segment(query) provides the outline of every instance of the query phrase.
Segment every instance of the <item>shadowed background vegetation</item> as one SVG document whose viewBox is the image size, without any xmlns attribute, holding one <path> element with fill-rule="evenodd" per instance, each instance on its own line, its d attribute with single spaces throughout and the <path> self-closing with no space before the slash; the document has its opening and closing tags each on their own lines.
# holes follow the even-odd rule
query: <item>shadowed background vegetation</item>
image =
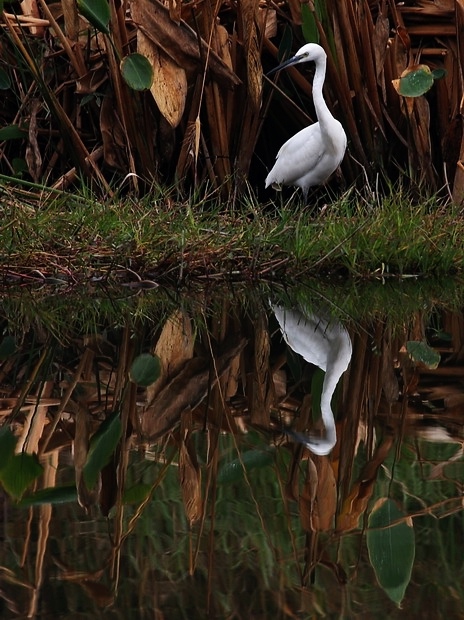
<svg viewBox="0 0 464 620">
<path fill-rule="evenodd" d="M 314 118 L 311 102 L 312 67 L 288 70 L 275 87 L 262 74 L 308 41 L 318 41 L 328 52 L 328 72 L 325 93 L 331 109 L 344 126 L 350 143 L 342 168 L 342 184 L 375 182 L 376 176 L 392 179 L 402 175 L 433 191 L 444 187 L 460 203 L 463 185 L 461 100 L 463 95 L 462 53 L 455 35 L 464 18 L 462 2 L 422 0 L 412 3 L 321 0 L 306 3 L 290 0 L 280 2 L 245 0 L 235 3 L 223 0 L 164 4 L 156 0 L 80 0 L 4 2 L 1 18 L 0 75 L 2 102 L 0 113 L 0 174 L 66 189 L 82 176 L 104 194 L 109 194 L 126 179 L 127 186 L 143 193 L 155 183 L 197 187 L 204 181 L 229 193 L 242 189 L 245 178 L 261 190 L 265 174 L 282 142 Z M 413 98 L 400 96 L 391 83 L 416 62 L 447 71 L 426 95 Z M 130 88 L 122 77 L 121 60 L 136 51 L 148 58 L 154 76 L 149 91 Z"/>
</svg>

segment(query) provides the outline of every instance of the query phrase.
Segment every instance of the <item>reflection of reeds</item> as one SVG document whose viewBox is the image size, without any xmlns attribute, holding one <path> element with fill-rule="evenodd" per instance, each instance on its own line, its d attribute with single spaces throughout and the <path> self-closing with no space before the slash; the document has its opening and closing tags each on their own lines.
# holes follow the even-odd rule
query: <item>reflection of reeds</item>
<svg viewBox="0 0 464 620">
<path fill-rule="evenodd" d="M 262 566 L 282 579 L 279 596 L 287 596 L 299 583 L 308 588 L 317 568 L 332 575 L 339 584 L 355 578 L 343 554 L 362 553 L 358 538 L 373 501 L 388 495 L 399 500 L 405 491 L 407 516 L 446 516 L 461 511 L 460 476 L 451 474 L 461 462 L 462 451 L 451 444 L 462 444 L 461 373 L 463 316 L 436 310 L 429 318 L 418 312 L 401 326 L 392 327 L 388 320 L 352 325 L 353 357 L 333 404 L 337 414 L 338 443 L 329 457 L 315 457 L 281 432 L 286 424 L 305 432 L 313 422 L 312 369 L 301 360 L 291 359 L 277 334 L 273 334 L 261 304 L 254 301 L 244 309 L 229 304 L 195 322 L 185 309 L 148 328 L 139 321 L 130 327 L 75 339 L 66 347 L 48 338 L 45 348 L 34 346 L 29 333 L 21 345 L 2 362 L 2 424 L 11 424 L 18 438 L 17 450 L 38 454 L 44 470 L 36 488 L 69 486 L 69 446 L 73 445 L 73 468 L 78 500 L 90 514 L 98 503 L 104 515 L 111 514 L 111 535 L 97 560 L 98 570 L 77 572 L 63 566 L 72 560 L 62 561 L 63 580 L 81 583 L 94 601 L 112 602 L 112 593 L 99 581 L 108 577 L 124 592 L 122 559 L 136 539 L 136 530 L 158 520 L 154 507 L 162 513 L 164 526 L 186 553 L 190 561 L 177 560 L 192 576 L 207 570 L 206 594 L 210 610 L 218 603 L 218 577 L 233 535 L 270 557 Z M 30 553 L 35 555 L 35 573 L 30 585 L 29 609 L 36 614 L 46 573 L 49 538 L 54 535 L 54 520 L 50 503 L 39 507 L 37 548 L 30 537 L 36 517 L 31 509 L 21 565 L 28 565 Z M 113 412 L 119 412 L 122 428 L 118 444 L 99 473 L 100 482 L 88 490 L 83 476 L 93 435 Z M 161 358 L 162 374 L 158 382 L 143 390 L 129 381 L 128 372 L 135 354 L 148 349 Z M 406 341 L 427 339 L 442 353 L 442 364 L 434 371 L 411 361 L 402 349 Z M 448 445 L 443 453 L 439 445 L 415 439 L 419 418 L 443 429 L 441 437 Z M 241 512 L 238 524 L 230 511 L 238 509 L 236 493 L 244 498 L 246 509 L 257 516 L 257 523 Z M 163 537 L 163 542 L 149 544 L 160 553 L 173 542 L 163 529 L 152 535 Z M 124 502 L 127 491 L 142 483 L 134 510 Z M 134 449 L 149 449 L 156 463 L 141 465 Z M 424 477 L 419 476 L 419 467 L 436 485 L 424 491 Z M 143 562 L 141 549 L 134 553 L 138 562 Z M 228 465 L 227 484 L 221 476 Z M 177 511 L 181 499 L 185 516 Z M 345 549 L 337 559 L 334 549 Z M 448 477 L 443 492 L 439 483 Z M 175 517 L 169 505 L 176 504 Z"/>
</svg>

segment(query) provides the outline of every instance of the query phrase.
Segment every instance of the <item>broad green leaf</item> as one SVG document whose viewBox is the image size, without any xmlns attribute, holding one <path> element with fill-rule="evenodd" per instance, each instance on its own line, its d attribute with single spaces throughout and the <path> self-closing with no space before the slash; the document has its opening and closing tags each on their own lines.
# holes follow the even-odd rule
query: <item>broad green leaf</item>
<svg viewBox="0 0 464 620">
<path fill-rule="evenodd" d="M 14 457 L 14 451 L 16 446 L 17 440 L 8 425 L 4 427 L 0 428 L 0 471 L 4 469 L 10 459 Z"/>
<path fill-rule="evenodd" d="M 109 30 L 108 26 L 110 19 L 110 8 L 108 0 L 77 0 L 77 4 L 79 12 L 98 30 L 106 34 L 109 34 Z"/>
<path fill-rule="evenodd" d="M 122 75 L 128 86 L 134 90 L 139 91 L 147 90 L 151 87 L 153 80 L 153 69 L 148 59 L 140 53 L 133 53 L 123 58 L 120 66 Z"/>
<path fill-rule="evenodd" d="M 417 97 L 422 95 L 428 91 L 433 86 L 434 78 L 430 68 L 426 65 L 416 65 L 405 70 L 399 79 L 400 80 L 393 80 L 394 87 L 400 95 L 408 97 Z"/>
<path fill-rule="evenodd" d="M 415 554 L 415 539 L 412 521 L 403 521 L 395 525 L 390 525 L 397 520 L 405 517 L 393 500 L 389 499 L 383 499 L 378 501 L 369 517 L 367 536 L 367 543 L 369 558 L 378 582 L 392 601 L 399 605 L 403 598 L 407 587 L 410 581 Z"/>
<path fill-rule="evenodd" d="M 12 356 L 16 350 L 16 342 L 14 337 L 10 335 L 6 335 L 0 343 L 0 360 L 5 360 Z"/>
<path fill-rule="evenodd" d="M 432 71 L 432 75 L 435 81 L 436 80 L 441 79 L 447 75 L 447 71 L 446 70 L 441 68 L 437 68 Z"/>
<path fill-rule="evenodd" d="M 29 171 L 28 170 L 27 162 L 22 158 L 13 158 L 12 163 L 13 169 L 16 176 L 21 175 L 21 173 Z"/>
<path fill-rule="evenodd" d="M 144 353 L 136 357 L 133 362 L 129 374 L 130 380 L 138 385 L 145 387 L 149 386 L 157 380 L 161 373 L 161 364 L 159 358 L 148 353 Z"/>
<path fill-rule="evenodd" d="M 147 484 L 140 483 L 133 486 L 125 490 L 123 494 L 122 500 L 123 504 L 139 504 L 143 502 L 148 496 L 151 490 L 152 486 Z"/>
<path fill-rule="evenodd" d="M 438 367 L 440 360 L 440 354 L 425 342 L 421 341 L 408 341 L 406 344 L 406 349 L 411 359 L 415 362 L 420 362 L 430 369 L 434 369 Z"/>
<path fill-rule="evenodd" d="M 3 141 L 17 139 L 23 139 L 27 136 L 27 132 L 23 129 L 19 128 L 19 126 L 14 124 L 0 128 L 0 140 Z"/>
<path fill-rule="evenodd" d="M 35 455 L 22 452 L 8 459 L 7 464 L 0 471 L 0 481 L 9 495 L 16 499 L 20 499 L 25 491 L 36 478 L 42 473 L 43 469 Z"/>
<path fill-rule="evenodd" d="M 219 467 L 218 477 L 217 479 L 219 483 L 231 483 L 239 480 L 243 477 L 244 467 L 247 472 L 253 469 L 267 466 L 268 465 L 273 462 L 274 458 L 273 450 L 252 450 L 245 452 L 241 455 L 241 459 L 236 459 Z"/>
<path fill-rule="evenodd" d="M 310 43 L 310 42 L 319 43 L 319 33 L 316 22 L 314 14 L 310 9 L 307 3 L 301 4 L 302 26 L 302 30 L 305 42 Z"/>
<path fill-rule="evenodd" d="M 91 437 L 87 460 L 83 469 L 83 475 L 84 481 L 88 489 L 92 490 L 96 484 L 101 471 L 109 461 L 120 440 L 122 432 L 122 427 L 119 413 L 115 413 L 105 420 L 95 434 Z"/>
<path fill-rule="evenodd" d="M 51 504 L 60 504 L 73 502 L 77 502 L 77 491 L 75 485 L 69 485 L 71 486 L 55 487 L 50 487 L 42 489 L 31 495 L 22 499 L 18 504 L 22 507 L 27 507 L 36 505 Z"/>
</svg>

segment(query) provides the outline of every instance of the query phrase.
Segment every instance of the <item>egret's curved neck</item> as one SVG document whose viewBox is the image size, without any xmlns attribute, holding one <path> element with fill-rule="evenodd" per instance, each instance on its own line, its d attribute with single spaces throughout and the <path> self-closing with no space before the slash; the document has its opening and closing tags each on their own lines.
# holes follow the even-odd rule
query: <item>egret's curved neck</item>
<svg viewBox="0 0 464 620">
<path fill-rule="evenodd" d="M 313 83 L 313 99 L 315 108 L 322 133 L 326 133 L 326 130 L 330 125 L 334 118 L 328 108 L 323 96 L 323 85 L 325 80 L 327 60 L 325 56 L 320 56 L 315 61 L 315 66 L 316 68 Z"/>
<path fill-rule="evenodd" d="M 324 379 L 321 397 L 321 412 L 324 424 L 327 427 L 335 424 L 331 405 L 332 398 L 340 378 L 340 374 L 331 372 L 332 369 L 328 369 Z"/>
<path fill-rule="evenodd" d="M 321 413 L 325 428 L 326 443 L 327 447 L 335 445 L 336 441 L 336 432 L 334 416 L 331 404 L 331 401 L 343 370 L 346 369 L 346 365 L 335 360 L 333 364 L 327 366 L 327 370 L 324 379 L 321 397 Z"/>
</svg>

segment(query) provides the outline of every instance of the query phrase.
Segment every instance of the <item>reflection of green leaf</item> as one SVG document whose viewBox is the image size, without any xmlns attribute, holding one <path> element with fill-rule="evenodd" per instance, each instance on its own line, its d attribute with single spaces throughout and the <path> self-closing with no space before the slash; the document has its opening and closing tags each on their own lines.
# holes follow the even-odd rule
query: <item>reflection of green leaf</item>
<svg viewBox="0 0 464 620">
<path fill-rule="evenodd" d="M 139 504 L 143 502 L 148 496 L 151 490 L 151 485 L 141 483 L 133 486 L 129 488 L 124 491 L 122 500 L 123 504 Z"/>
<path fill-rule="evenodd" d="M 13 124 L 0 128 L 0 140 L 4 140 L 23 139 L 27 137 L 27 132 L 23 129 L 22 129 L 17 125 Z"/>
<path fill-rule="evenodd" d="M 5 427 L 0 428 L 0 471 L 5 467 L 10 459 L 14 457 L 14 452 L 17 442 L 16 438 L 8 426 L 3 426 Z"/>
<path fill-rule="evenodd" d="M 121 72 L 124 79 L 130 88 L 137 91 L 147 90 L 151 87 L 153 80 L 153 69 L 148 59 L 140 53 L 134 53 L 125 57 L 121 62 Z"/>
<path fill-rule="evenodd" d="M 5 489 L 10 495 L 16 499 L 20 499 L 24 492 L 35 479 L 42 473 L 43 469 L 38 460 L 36 455 L 32 455 L 27 453 L 22 452 L 9 459 L 5 467 L 0 470 L 0 479 Z"/>
<path fill-rule="evenodd" d="M 406 344 L 406 349 L 412 361 L 421 363 L 430 369 L 434 369 L 438 367 L 440 360 L 440 354 L 425 342 L 419 341 L 408 341 Z"/>
<path fill-rule="evenodd" d="M 404 521 L 392 526 L 393 522 L 405 517 L 392 499 L 385 499 L 384 501 L 380 500 L 369 516 L 367 536 L 367 544 L 370 561 L 380 585 L 385 591 L 392 601 L 399 605 L 403 597 L 410 580 L 415 554 L 415 540 L 413 527 Z"/>
<path fill-rule="evenodd" d="M 79 12 L 98 30 L 106 34 L 109 34 L 108 26 L 110 19 L 110 8 L 107 0 L 77 0 L 77 4 Z"/>
<path fill-rule="evenodd" d="M 273 450 L 250 450 L 242 454 L 240 459 L 236 459 L 221 466 L 219 470 L 217 479 L 219 483 L 229 483 L 237 481 L 243 477 L 243 467 L 247 472 L 253 469 L 266 466 L 273 462 L 274 458 Z"/>
<path fill-rule="evenodd" d="M 15 175 L 17 176 L 22 174 L 23 172 L 27 172 L 28 170 L 27 162 L 22 158 L 13 158 L 12 163 L 13 170 Z"/>
<path fill-rule="evenodd" d="M 27 507 L 36 505 L 51 504 L 60 504 L 72 502 L 77 502 L 77 491 L 75 485 L 69 485 L 71 486 L 55 487 L 50 487 L 42 489 L 31 495 L 23 499 L 18 503 L 22 507 Z"/>
<path fill-rule="evenodd" d="M 88 489 L 92 490 L 96 484 L 100 473 L 103 468 L 109 462 L 110 458 L 117 446 L 122 433 L 122 426 L 119 414 L 115 413 L 103 422 L 96 433 L 91 437 L 87 460 L 83 469 L 83 475 L 85 483 Z"/>
<path fill-rule="evenodd" d="M 149 386 L 157 380 L 161 373 L 161 366 L 159 358 L 148 353 L 144 353 L 136 357 L 132 363 L 129 375 L 131 380 L 138 385 L 145 387 Z"/>
</svg>

